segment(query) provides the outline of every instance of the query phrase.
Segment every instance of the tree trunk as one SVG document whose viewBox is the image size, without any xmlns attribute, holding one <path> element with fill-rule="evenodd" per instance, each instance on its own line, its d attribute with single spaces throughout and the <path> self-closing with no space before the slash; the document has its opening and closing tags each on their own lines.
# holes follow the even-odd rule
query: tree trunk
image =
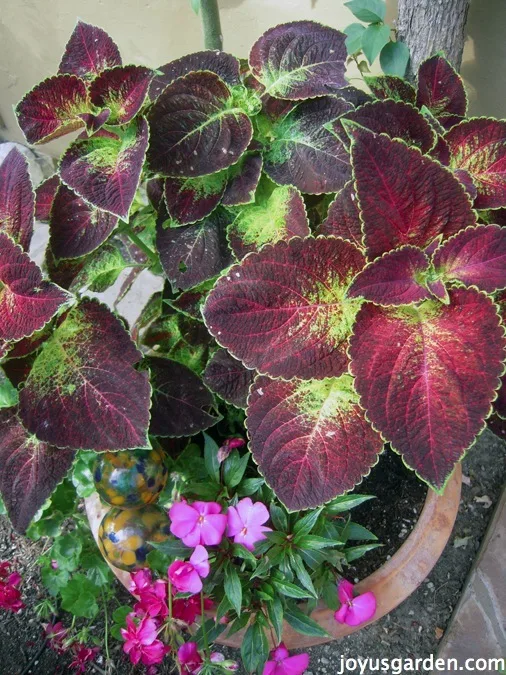
<svg viewBox="0 0 506 675">
<path fill-rule="evenodd" d="M 469 8 L 470 0 L 399 0 L 398 5 L 397 31 L 400 40 L 408 45 L 411 57 L 407 74 L 410 79 L 414 79 L 421 62 L 438 51 L 443 51 L 448 59 L 456 69 L 460 69 L 464 45 L 465 29 Z"/>
</svg>

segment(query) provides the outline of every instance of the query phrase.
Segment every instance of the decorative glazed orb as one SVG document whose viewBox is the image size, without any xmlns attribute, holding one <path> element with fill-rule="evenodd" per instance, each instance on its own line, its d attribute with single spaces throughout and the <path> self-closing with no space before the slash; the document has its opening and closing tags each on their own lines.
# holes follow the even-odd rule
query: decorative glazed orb
<svg viewBox="0 0 506 675">
<path fill-rule="evenodd" d="M 156 506 L 147 506 L 140 509 L 125 509 L 113 508 L 105 514 L 98 531 L 99 545 L 102 554 L 111 564 L 120 569 L 130 571 L 141 568 L 146 566 L 146 556 L 154 548 L 149 542 L 159 543 L 165 541 L 170 534 L 170 522 L 166 512 Z"/>
<path fill-rule="evenodd" d="M 96 490 L 103 501 L 112 506 L 128 509 L 139 507 L 154 503 L 158 498 L 166 483 L 168 472 L 163 462 L 163 452 L 157 448 L 149 450 L 131 450 L 116 452 L 107 452 L 98 456 L 93 467 L 93 473 Z"/>
</svg>

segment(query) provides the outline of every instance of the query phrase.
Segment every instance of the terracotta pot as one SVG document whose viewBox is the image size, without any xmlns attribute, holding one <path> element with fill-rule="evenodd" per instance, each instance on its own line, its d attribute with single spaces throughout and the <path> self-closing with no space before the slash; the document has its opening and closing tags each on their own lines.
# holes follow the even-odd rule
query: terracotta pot
<svg viewBox="0 0 506 675">
<path fill-rule="evenodd" d="M 386 615 L 411 595 L 426 578 L 440 557 L 450 537 L 459 508 L 462 479 L 461 468 L 459 464 L 441 497 L 429 489 L 419 520 L 409 536 L 392 558 L 376 571 L 357 585 L 356 590 L 361 593 L 371 591 L 377 596 L 377 611 L 371 623 Z M 305 636 L 298 633 L 285 622 L 283 632 L 283 640 L 288 649 L 306 648 L 344 637 L 363 628 L 367 623 L 359 627 L 351 627 L 339 624 L 334 619 L 334 612 L 322 605 L 311 614 L 313 619 L 330 634 L 330 638 L 318 638 Z M 100 522 L 106 510 L 96 493 L 85 500 L 87 514 L 93 534 L 96 540 Z M 240 631 L 228 638 L 225 632 L 215 643 L 240 648 L 245 631 Z M 130 582 L 130 575 L 111 566 L 112 571 L 121 583 L 128 589 Z"/>
</svg>

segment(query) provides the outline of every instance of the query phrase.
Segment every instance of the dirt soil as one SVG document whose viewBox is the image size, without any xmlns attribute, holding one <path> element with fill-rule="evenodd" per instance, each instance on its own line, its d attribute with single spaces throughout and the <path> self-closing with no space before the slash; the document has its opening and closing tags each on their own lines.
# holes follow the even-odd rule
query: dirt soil
<svg viewBox="0 0 506 675">
<path fill-rule="evenodd" d="M 486 430 L 463 462 L 464 482 L 458 518 L 450 541 L 442 557 L 427 580 L 413 595 L 391 614 L 356 634 L 337 642 L 311 649 L 308 675 L 334 675 L 340 667 L 341 657 L 350 658 L 362 657 L 383 658 L 407 657 L 424 658 L 435 652 L 453 611 L 506 478 L 506 443 Z M 14 534 L 6 518 L 0 516 L 0 560 L 11 559 L 24 578 L 23 594 L 27 607 L 17 615 L 0 611 L 0 675 L 47 675 L 70 673 L 67 657 L 60 657 L 44 647 L 41 624 L 33 608 L 46 595 L 38 574 L 37 559 L 44 547 L 44 542 L 31 542 Z M 415 523 L 425 497 L 425 489 L 391 452 L 382 457 L 369 478 L 357 489 L 361 493 L 375 493 L 378 499 L 352 512 L 354 520 L 371 529 L 384 545 L 350 568 L 347 576 L 352 580 L 362 578 L 375 569 L 402 544 Z M 119 642 L 110 638 L 111 657 L 115 665 L 114 674 L 123 675 L 145 672 L 131 666 L 123 655 Z M 92 631 L 97 635 L 103 634 L 103 623 L 98 620 Z M 103 673 L 104 661 L 99 657 L 98 669 L 89 668 L 89 672 Z M 118 587 L 120 603 L 129 602 L 125 592 Z M 168 661 L 160 671 L 160 675 L 171 673 L 171 666 Z M 239 656 L 232 650 L 224 650 L 232 657 Z"/>
</svg>

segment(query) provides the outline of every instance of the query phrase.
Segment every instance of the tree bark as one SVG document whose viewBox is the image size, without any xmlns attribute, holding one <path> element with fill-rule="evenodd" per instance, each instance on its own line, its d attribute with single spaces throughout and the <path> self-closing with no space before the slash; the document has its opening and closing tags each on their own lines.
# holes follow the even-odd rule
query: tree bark
<svg viewBox="0 0 506 675">
<path fill-rule="evenodd" d="M 414 79 L 422 61 L 439 51 L 443 51 L 448 59 L 456 69 L 460 70 L 465 36 L 465 27 L 469 10 L 470 0 L 399 0 L 398 9 L 397 30 L 399 39 L 409 46 L 411 56 L 407 74 L 409 79 Z"/>
</svg>

